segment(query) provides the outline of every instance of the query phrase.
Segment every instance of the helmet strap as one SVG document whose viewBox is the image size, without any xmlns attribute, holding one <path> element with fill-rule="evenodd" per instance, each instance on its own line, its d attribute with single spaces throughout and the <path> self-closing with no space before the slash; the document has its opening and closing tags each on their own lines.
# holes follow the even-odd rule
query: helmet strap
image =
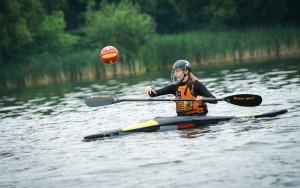
<svg viewBox="0 0 300 188">
<path fill-rule="evenodd" d="M 182 79 L 180 81 L 176 82 L 176 84 L 180 84 L 184 82 L 182 81 L 186 78 L 185 77 L 189 75 L 189 73 L 185 74 L 184 72 L 184 75 Z M 173 80 L 174 76 L 172 72 L 171 76 L 171 80 Z M 186 69 L 185 68 L 185 70 L 186 70 Z"/>
<path fill-rule="evenodd" d="M 182 83 L 182 82 L 185 78 L 187 75 L 188 74 L 184 74 L 183 78 L 177 83 Z"/>
</svg>

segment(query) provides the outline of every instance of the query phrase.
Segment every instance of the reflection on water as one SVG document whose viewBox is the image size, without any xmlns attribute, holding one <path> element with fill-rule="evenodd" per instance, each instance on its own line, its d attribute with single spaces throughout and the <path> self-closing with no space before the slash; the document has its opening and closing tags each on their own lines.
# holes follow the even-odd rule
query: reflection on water
<svg viewBox="0 0 300 188">
<path fill-rule="evenodd" d="M 81 142 L 83 136 L 109 130 L 163 116 L 175 116 L 175 106 L 173 102 L 125 102 L 91 109 L 84 104 L 85 97 L 95 93 L 113 93 L 119 97 L 134 98 L 149 98 L 142 92 L 146 84 L 158 88 L 170 83 L 168 71 L 118 79 L 100 80 L 92 82 L 60 84 L 46 87 L 4 91 L 0 91 L 0 149 L 1 187 L 66 187 L 133 187 L 138 185 L 145 187 L 200 187 L 270 187 L 299 186 L 300 163 L 299 92 L 300 76 L 299 59 L 282 60 L 268 62 L 225 65 L 201 68 L 193 68 L 193 72 L 209 89 L 217 98 L 235 94 L 248 93 L 262 95 L 263 101 L 259 107 L 249 109 L 222 102 L 215 104 L 209 104 L 209 115 L 244 115 L 278 109 L 288 109 L 289 113 L 277 117 L 260 119 L 244 118 L 212 126 L 189 130 L 134 134 L 113 139 L 107 139 L 90 142 Z M 164 96 L 161 98 L 171 98 L 174 96 Z"/>
<path fill-rule="evenodd" d="M 193 129 L 189 129 L 180 131 L 180 136 L 183 138 L 196 138 L 200 136 L 204 136 L 206 132 L 207 133 L 210 131 L 206 128 L 209 126 L 204 126 L 206 127 L 202 127 Z"/>
</svg>

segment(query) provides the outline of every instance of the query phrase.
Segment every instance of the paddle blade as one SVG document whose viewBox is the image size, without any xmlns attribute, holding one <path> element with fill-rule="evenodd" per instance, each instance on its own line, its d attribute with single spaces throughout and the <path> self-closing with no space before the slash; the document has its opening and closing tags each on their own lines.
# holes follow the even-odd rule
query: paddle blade
<svg viewBox="0 0 300 188">
<path fill-rule="evenodd" d="M 224 100 L 225 101 L 232 104 L 240 106 L 251 107 L 258 106 L 260 105 L 262 101 L 262 97 L 257 95 L 247 94 L 238 94 L 240 95 L 236 95 L 225 97 Z"/>
<path fill-rule="evenodd" d="M 85 102 L 87 106 L 91 107 L 95 107 L 109 105 L 117 102 L 117 98 L 113 95 L 105 94 L 96 94 L 86 97 Z"/>
</svg>

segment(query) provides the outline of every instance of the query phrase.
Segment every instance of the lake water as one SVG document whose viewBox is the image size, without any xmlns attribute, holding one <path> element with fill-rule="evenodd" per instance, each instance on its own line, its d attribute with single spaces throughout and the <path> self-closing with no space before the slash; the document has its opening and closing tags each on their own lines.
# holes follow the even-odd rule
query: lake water
<svg viewBox="0 0 300 188">
<path fill-rule="evenodd" d="M 84 136 L 164 116 L 175 116 L 175 102 L 125 102 L 91 109 L 84 104 L 84 97 L 96 93 L 115 93 L 118 97 L 135 98 L 149 98 L 142 92 L 146 84 L 158 88 L 170 83 L 170 71 L 112 79 L 104 79 L 91 82 L 60 84 L 51 86 L 17 90 L 0 91 L 0 187 L 119 187 L 123 188 L 140 187 L 285 187 L 300 187 L 300 96 L 300 59 L 282 59 L 273 61 L 218 66 L 192 69 L 194 73 L 206 85 L 213 94 L 219 98 L 235 94 L 248 93 L 262 95 L 263 101 L 259 107 L 252 108 L 240 107 L 224 102 L 209 105 L 209 115 L 242 115 L 269 111 L 275 109 L 289 109 L 288 113 L 273 118 L 251 119 L 240 119 L 200 129 L 147 133 L 140 133 L 109 139 L 86 142 L 82 141 Z M 163 96 L 162 98 L 173 98 L 173 96 Z"/>
</svg>

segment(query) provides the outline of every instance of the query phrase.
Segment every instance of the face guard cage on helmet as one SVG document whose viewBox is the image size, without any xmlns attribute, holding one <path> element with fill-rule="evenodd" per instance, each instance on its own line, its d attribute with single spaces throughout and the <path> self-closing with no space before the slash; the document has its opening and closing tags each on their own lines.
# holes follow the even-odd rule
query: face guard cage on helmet
<svg viewBox="0 0 300 188">
<path fill-rule="evenodd" d="M 176 78 L 174 74 L 176 69 L 187 70 L 190 72 L 191 72 L 191 66 L 189 62 L 185 60 L 179 60 L 175 62 L 173 66 L 173 68 L 171 74 L 171 79 L 172 83 L 178 83 L 182 82 L 182 81 L 186 75 L 185 75 L 181 81 L 177 82 Z"/>
</svg>

